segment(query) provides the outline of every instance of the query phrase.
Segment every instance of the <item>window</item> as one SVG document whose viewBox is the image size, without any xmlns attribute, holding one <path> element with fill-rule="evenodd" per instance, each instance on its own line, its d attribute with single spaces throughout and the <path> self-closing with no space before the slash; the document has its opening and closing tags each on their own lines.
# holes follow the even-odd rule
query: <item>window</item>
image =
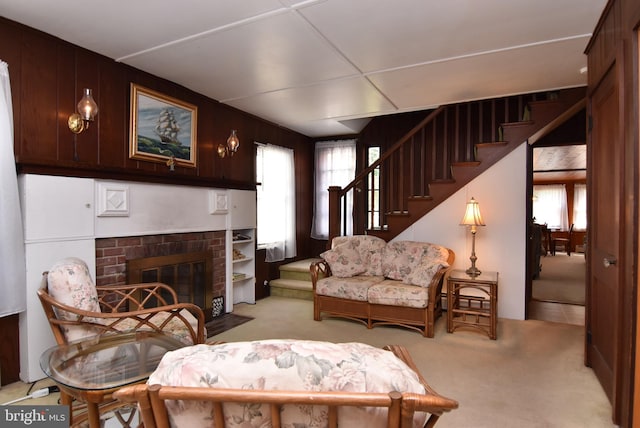
<svg viewBox="0 0 640 428">
<path fill-rule="evenodd" d="M 581 230 L 586 230 L 587 226 L 587 218 L 586 214 L 587 208 L 587 197 L 586 184 L 576 184 L 574 188 L 573 219 L 574 229 Z"/>
<path fill-rule="evenodd" d="M 293 150 L 268 144 L 259 144 L 257 148 L 256 170 L 257 192 L 257 247 L 266 249 L 266 261 L 270 262 L 282 260 L 296 256 L 295 188 L 294 159 Z"/>
<path fill-rule="evenodd" d="M 338 141 L 318 142 L 315 146 L 315 180 L 314 215 L 311 236 L 316 239 L 328 239 L 329 230 L 328 187 L 333 186 L 346 187 L 355 177 L 356 153 L 355 140 L 342 140 Z M 353 202 L 352 191 L 347 196 L 345 211 L 347 220 L 346 229 L 343 234 L 348 235 L 352 234 L 352 216 Z"/>
<path fill-rule="evenodd" d="M 560 184 L 556 185 L 533 185 L 533 216 L 538 224 L 547 224 L 548 227 L 554 229 L 569 230 L 568 221 L 567 194 L 565 185 Z"/>
</svg>

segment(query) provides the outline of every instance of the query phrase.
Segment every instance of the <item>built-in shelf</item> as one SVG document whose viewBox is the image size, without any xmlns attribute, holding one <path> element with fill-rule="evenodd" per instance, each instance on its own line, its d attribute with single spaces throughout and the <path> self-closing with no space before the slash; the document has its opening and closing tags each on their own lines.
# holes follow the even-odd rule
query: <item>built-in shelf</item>
<svg viewBox="0 0 640 428">
<path fill-rule="evenodd" d="M 231 268 L 230 277 L 232 288 L 233 304 L 242 303 L 255 303 L 255 229 L 244 228 L 230 230 L 230 242 L 229 257 Z"/>
</svg>

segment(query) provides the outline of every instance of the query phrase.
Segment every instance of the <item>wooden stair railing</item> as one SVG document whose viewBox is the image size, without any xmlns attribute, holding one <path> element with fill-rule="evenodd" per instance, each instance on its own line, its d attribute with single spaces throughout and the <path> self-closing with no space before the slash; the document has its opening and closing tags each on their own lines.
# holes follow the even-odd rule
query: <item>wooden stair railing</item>
<svg viewBox="0 0 640 428">
<path fill-rule="evenodd" d="M 329 243 L 333 237 L 345 234 L 343 226 L 346 222 L 345 201 L 350 191 L 354 198 L 354 212 L 367 211 L 366 197 L 369 176 L 377 167 L 380 172 L 380 224 L 368 225 L 358 219 L 367 219 L 366 215 L 354 215 L 353 234 L 366 233 L 390 240 L 528 139 L 553 126 L 555 121 L 583 105 L 586 93 L 584 88 L 575 88 L 549 93 L 530 94 L 444 106 L 432 111 L 417 125 L 384 152 L 377 161 L 356 175 L 355 179 L 343 188 L 335 186 L 329 188 Z"/>
</svg>

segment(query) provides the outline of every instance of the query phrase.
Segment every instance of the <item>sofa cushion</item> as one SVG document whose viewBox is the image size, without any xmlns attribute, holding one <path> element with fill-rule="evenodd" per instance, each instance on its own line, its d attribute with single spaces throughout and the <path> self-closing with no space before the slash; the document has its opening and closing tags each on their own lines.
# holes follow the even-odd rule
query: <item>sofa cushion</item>
<svg viewBox="0 0 640 428">
<path fill-rule="evenodd" d="M 351 236 L 343 236 L 335 237 L 332 241 L 332 248 L 347 242 L 351 242 L 353 246 L 358 252 L 363 263 L 366 268 L 365 275 L 381 276 L 383 275 L 382 266 L 382 256 L 383 250 L 386 244 L 386 241 L 379 237 L 368 235 L 355 235 Z"/>
<path fill-rule="evenodd" d="M 385 280 L 368 288 L 368 302 L 371 304 L 376 304 L 417 308 L 425 308 L 428 306 L 429 292 L 428 288 L 405 284 L 395 280 Z"/>
<path fill-rule="evenodd" d="M 425 388 L 420 382 L 417 374 L 391 352 L 360 343 L 335 343 L 300 340 L 283 340 L 278 339 L 252 342 L 236 342 L 213 345 L 195 345 L 166 353 L 157 368 L 149 378 L 148 383 L 161 385 L 266 390 L 331 391 L 387 393 L 391 391 L 425 393 Z M 213 403 L 184 400 L 166 402 L 172 426 L 179 427 L 212 426 Z M 224 403 L 223 408 L 224 416 L 231 426 L 262 427 L 271 426 L 270 405 L 264 404 Z M 327 426 L 327 407 L 287 404 L 281 411 L 282 426 Z M 364 426 L 371 428 L 387 426 L 386 409 L 357 407 L 344 407 L 338 414 L 339 426 L 346 427 Z M 415 413 L 413 426 L 423 426 L 427 415 L 423 413 Z"/>
<path fill-rule="evenodd" d="M 332 274 L 337 277 L 351 277 L 366 272 L 366 267 L 363 262 L 358 251 L 353 247 L 353 242 L 349 241 L 339 245 L 329 250 L 324 252 L 320 255 L 330 266 Z"/>
<path fill-rule="evenodd" d="M 348 278 L 344 278 L 331 276 L 318 280 L 316 285 L 315 294 L 346 299 L 350 300 L 367 302 L 368 297 L 367 290 L 373 285 L 384 280 L 384 277 L 378 276 L 360 275 Z"/>
</svg>

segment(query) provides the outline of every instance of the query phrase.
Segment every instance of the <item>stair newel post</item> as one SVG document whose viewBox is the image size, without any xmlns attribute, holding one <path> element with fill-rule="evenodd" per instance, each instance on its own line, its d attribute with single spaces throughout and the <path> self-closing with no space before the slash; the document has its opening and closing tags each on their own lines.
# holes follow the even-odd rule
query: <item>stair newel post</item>
<svg viewBox="0 0 640 428">
<path fill-rule="evenodd" d="M 328 189 L 329 195 L 328 199 L 329 207 L 329 218 L 328 239 L 327 246 L 329 246 L 333 238 L 340 235 L 340 225 L 341 213 L 340 194 L 341 190 L 342 190 L 340 186 L 330 186 Z"/>
</svg>

